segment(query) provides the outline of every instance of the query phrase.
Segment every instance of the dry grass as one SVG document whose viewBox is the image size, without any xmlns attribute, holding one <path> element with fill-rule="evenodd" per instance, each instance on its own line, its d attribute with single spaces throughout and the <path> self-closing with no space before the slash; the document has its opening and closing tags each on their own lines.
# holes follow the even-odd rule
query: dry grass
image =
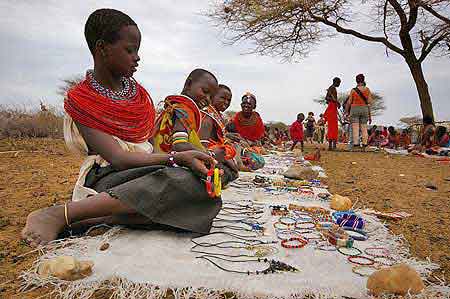
<svg viewBox="0 0 450 299">
<path fill-rule="evenodd" d="M 55 109 L 49 109 L 44 106 L 42 106 L 40 111 L 28 111 L 24 109 L 14 108 L 8 108 L 0 106 L 0 139 L 7 138 L 63 138 L 63 117 L 57 113 Z"/>
</svg>

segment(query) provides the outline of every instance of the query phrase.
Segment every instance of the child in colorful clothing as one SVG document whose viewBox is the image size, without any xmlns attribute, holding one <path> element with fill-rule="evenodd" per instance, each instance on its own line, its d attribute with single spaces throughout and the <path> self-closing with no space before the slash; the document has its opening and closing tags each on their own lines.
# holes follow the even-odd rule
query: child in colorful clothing
<svg viewBox="0 0 450 299">
<path fill-rule="evenodd" d="M 304 114 L 300 112 L 297 116 L 297 120 L 292 124 L 290 128 L 290 133 L 291 139 L 293 142 L 293 146 L 292 144 L 290 151 L 291 149 L 291 152 L 300 141 L 302 153 L 304 149 L 304 139 L 303 141 L 304 133 L 303 122 L 305 118 Z"/>
<path fill-rule="evenodd" d="M 155 130 L 153 134 L 153 142 L 156 152 L 182 151 L 195 149 L 205 151 L 205 149 L 201 143 L 198 135 L 201 127 L 202 116 L 200 110 L 206 107 L 210 104 L 212 98 L 217 91 L 218 87 L 218 82 L 215 76 L 211 73 L 203 69 L 196 69 L 189 74 L 185 82 L 183 90 L 180 95 L 172 95 L 165 98 L 164 105 L 164 109 L 156 121 Z"/>
</svg>

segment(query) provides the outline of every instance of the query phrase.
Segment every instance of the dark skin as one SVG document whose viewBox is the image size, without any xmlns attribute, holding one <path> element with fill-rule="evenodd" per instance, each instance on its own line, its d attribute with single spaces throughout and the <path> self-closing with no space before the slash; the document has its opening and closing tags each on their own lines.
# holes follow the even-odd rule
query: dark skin
<svg viewBox="0 0 450 299">
<path fill-rule="evenodd" d="M 219 111 L 222 112 L 226 110 L 230 104 L 232 95 L 228 89 L 219 87 L 217 92 L 213 97 L 211 103 L 214 108 Z M 216 132 L 214 129 L 215 123 L 214 125 L 214 121 L 210 116 L 206 116 L 202 121 L 200 132 L 200 138 L 203 140 L 207 140 L 211 138 L 217 141 L 218 139 Z"/>
<path fill-rule="evenodd" d="M 338 109 L 340 108 L 340 104 L 337 98 L 337 87 L 339 87 L 341 83 L 341 81 L 339 80 L 334 80 L 332 86 L 330 86 L 327 92 L 326 98 L 327 102 L 332 101 L 336 103 Z M 329 150 L 335 149 L 336 147 L 336 141 L 329 140 Z"/>
<path fill-rule="evenodd" d="M 253 98 L 249 98 L 249 100 L 242 102 L 241 105 L 242 113 L 245 118 L 249 118 L 251 117 L 253 112 L 256 107 L 256 100 Z"/>
<path fill-rule="evenodd" d="M 197 106 L 201 109 L 209 105 L 213 96 L 217 92 L 218 84 L 214 77 L 207 73 L 205 73 L 197 80 L 193 82 L 192 80 L 188 79 L 181 94 L 188 96 L 197 104 Z M 173 146 L 173 150 L 179 152 L 190 150 L 196 150 L 195 146 L 188 142 L 184 143 L 178 143 Z M 187 132 L 187 130 L 179 119 L 176 119 L 174 125 L 174 132 Z M 220 156 L 220 153 L 217 154 Z"/>
<path fill-rule="evenodd" d="M 217 111 L 222 112 L 226 111 L 230 105 L 231 104 L 232 94 L 228 89 L 224 88 L 219 88 L 217 92 L 212 99 L 212 104 Z"/>
<path fill-rule="evenodd" d="M 303 122 L 305 118 L 303 114 L 301 114 L 297 116 L 297 120 L 299 123 L 303 123 Z M 293 150 L 299 141 L 295 140 L 290 150 L 293 151 Z M 302 153 L 304 149 L 304 143 L 305 142 L 301 141 L 301 149 Z"/>
<path fill-rule="evenodd" d="M 129 77 L 133 75 L 140 59 L 138 53 L 141 37 L 137 26 L 125 26 L 119 32 L 119 40 L 111 44 L 101 41 L 96 42 L 94 53 L 94 75 L 96 80 L 105 87 L 118 91 L 122 89 L 120 78 L 124 76 Z M 106 223 L 110 225 L 121 224 L 148 224 L 149 220 L 118 200 L 105 193 L 100 193 L 79 201 L 66 203 L 68 221 L 78 228 Z M 137 152 L 132 153 L 124 151 L 112 136 L 95 129 L 89 128 L 76 122 L 78 128 L 90 151 L 99 154 L 115 168 L 119 170 L 152 165 L 165 165 L 168 160 L 168 155 Z M 66 228 L 65 205 L 57 205 L 51 207 L 35 211 L 28 215 L 26 224 L 21 235 L 24 240 L 32 246 L 44 245 L 53 240 Z M 206 165 L 212 165 L 218 162 L 204 153 L 197 151 L 188 151 L 182 153 L 178 153 L 173 157 L 176 163 L 190 168 L 194 171 L 206 175 L 207 171 Z"/>
</svg>

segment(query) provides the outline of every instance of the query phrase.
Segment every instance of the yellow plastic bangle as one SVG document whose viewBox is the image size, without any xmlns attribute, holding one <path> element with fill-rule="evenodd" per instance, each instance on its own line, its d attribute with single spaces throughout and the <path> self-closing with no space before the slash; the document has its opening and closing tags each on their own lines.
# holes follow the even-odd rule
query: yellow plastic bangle
<svg viewBox="0 0 450 299">
<path fill-rule="evenodd" d="M 185 140 L 176 140 L 172 142 L 173 146 L 175 144 L 182 143 L 186 143 L 189 141 Z"/>
<path fill-rule="evenodd" d="M 220 172 L 218 168 L 215 168 L 214 173 L 214 188 L 216 197 L 219 197 L 221 195 L 221 191 L 222 185 L 220 177 Z"/>
</svg>

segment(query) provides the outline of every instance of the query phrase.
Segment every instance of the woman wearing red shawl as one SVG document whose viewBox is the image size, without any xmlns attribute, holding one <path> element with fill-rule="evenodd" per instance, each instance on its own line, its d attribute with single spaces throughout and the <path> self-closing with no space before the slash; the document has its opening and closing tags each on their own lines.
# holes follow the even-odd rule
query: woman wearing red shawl
<svg viewBox="0 0 450 299">
<path fill-rule="evenodd" d="M 242 101 L 241 105 L 242 111 L 236 114 L 232 122 L 227 125 L 226 128 L 228 132 L 227 137 L 234 141 L 234 145 L 237 151 L 237 157 L 239 169 L 242 171 L 253 171 L 264 167 L 265 163 L 264 158 L 260 155 L 263 149 L 260 145 L 265 133 L 265 128 L 262 120 L 258 113 L 253 110 L 256 108 L 256 98 L 252 93 L 247 93 L 242 97 Z"/>
<path fill-rule="evenodd" d="M 329 150 L 336 149 L 336 145 L 338 138 L 338 109 L 340 105 L 337 99 L 337 92 L 336 88 L 340 86 L 341 80 L 337 77 L 333 79 L 333 84 L 329 87 L 327 91 L 326 100 L 328 104 L 326 111 L 324 113 L 324 120 L 328 123 L 328 127 L 327 138 L 329 142 Z"/>
<path fill-rule="evenodd" d="M 99 9 L 90 15 L 85 26 L 86 39 L 94 59 L 94 71 L 88 71 L 85 79 L 69 91 L 64 104 L 66 115 L 64 126 L 65 139 L 69 148 L 85 156 L 73 194 L 72 201 L 32 212 L 27 219 L 26 225 L 22 232 L 22 238 L 32 246 L 44 245 L 57 238 L 58 234 L 70 228 L 75 230 L 102 223 L 128 225 L 151 229 L 156 226 L 165 226 L 202 233 L 209 232 L 213 219 L 220 210 L 221 200 L 212 200 L 208 195 L 202 182 L 192 171 L 206 176 L 208 170 L 205 163 L 211 165 L 217 163 L 210 156 L 198 151 L 188 151 L 180 153 L 158 154 L 152 153 L 152 146 L 148 141 L 152 131 L 155 113 L 151 98 L 144 88 L 132 78 L 139 60 L 138 52 L 141 36 L 138 27 L 128 15 L 114 9 Z M 172 167 L 178 164 L 186 167 Z"/>
<path fill-rule="evenodd" d="M 297 116 L 297 120 L 291 125 L 290 130 L 290 135 L 293 142 L 293 144 L 290 150 L 292 151 L 295 147 L 298 142 L 302 143 L 301 144 L 301 149 L 303 153 L 304 147 L 304 142 L 303 137 L 304 139 L 304 133 L 303 122 L 305 118 L 304 114 L 300 112 Z"/>
<path fill-rule="evenodd" d="M 264 137 L 265 129 L 263 122 L 259 114 L 254 110 L 256 107 L 256 97 L 248 92 L 242 97 L 242 101 L 241 105 L 242 111 L 236 114 L 233 120 L 234 131 L 244 138 L 254 143 L 259 141 Z"/>
</svg>

